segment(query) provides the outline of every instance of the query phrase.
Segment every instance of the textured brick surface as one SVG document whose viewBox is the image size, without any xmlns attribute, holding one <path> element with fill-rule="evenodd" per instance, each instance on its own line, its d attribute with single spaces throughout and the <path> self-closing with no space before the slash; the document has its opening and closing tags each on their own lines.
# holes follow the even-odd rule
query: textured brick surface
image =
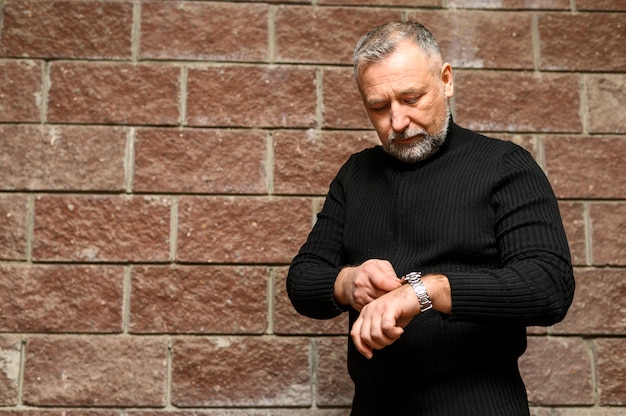
<svg viewBox="0 0 626 416">
<path fill-rule="evenodd" d="M 626 405 L 626 379 L 623 377 L 626 372 L 626 344 L 620 339 L 598 339 L 595 343 L 597 358 L 598 356 L 598 377 L 600 397 L 601 404 L 616 405 Z"/>
<path fill-rule="evenodd" d="M 594 396 L 591 356 L 588 345 L 582 340 L 573 338 L 547 338 L 529 337 L 527 350 L 520 360 L 520 369 L 525 382 L 529 400 L 532 404 L 551 405 L 565 404 L 586 405 L 592 404 Z"/>
<path fill-rule="evenodd" d="M 283 268 L 273 271 L 273 308 L 274 312 L 273 319 L 273 331 L 275 334 L 288 335 L 303 334 L 326 335 L 340 334 L 347 336 L 348 328 L 348 318 L 347 314 L 343 314 L 333 319 L 327 320 L 316 320 L 305 317 L 297 313 L 291 304 L 286 291 L 286 282 L 287 268 Z"/>
<path fill-rule="evenodd" d="M 317 369 L 316 373 L 317 387 L 317 394 L 316 401 L 319 406 L 350 406 L 354 392 L 354 387 L 347 371 L 346 357 L 347 345 L 347 338 L 342 337 L 340 338 L 322 338 L 317 341 Z"/>
<path fill-rule="evenodd" d="M 364 108 L 363 103 L 353 76 L 353 72 L 351 68 L 330 68 L 323 71 L 323 124 L 325 128 L 332 128 L 343 129 L 347 128 L 372 129 L 371 124 Z"/>
<path fill-rule="evenodd" d="M 93 58 L 129 58 L 131 54 L 131 37 L 133 13 L 133 2 L 108 2 L 96 1 L 90 2 L 66 1 L 8 0 L 5 5 L 2 32 L 2 39 L 0 43 L 0 55 L 7 56 Z"/>
<path fill-rule="evenodd" d="M 623 52 L 623 41 L 626 36 L 626 27 L 622 16 L 614 14 L 604 14 L 600 13 L 587 15 L 583 14 L 549 14 L 541 15 L 538 22 L 541 54 L 541 68 L 548 70 L 610 71 L 626 70 L 626 56 Z"/>
<path fill-rule="evenodd" d="M 123 128 L 105 128 L 86 126 L 64 126 L 0 125 L 0 144 L 3 150 L 0 154 L 0 164 L 3 170 L 3 179 L 0 183 L 0 189 L 7 190 L 101 190 L 120 191 L 125 188 L 125 165 L 127 133 Z"/>
<path fill-rule="evenodd" d="M 585 220 L 585 207 L 582 203 L 572 202 L 561 202 L 559 206 L 569 245 L 573 265 L 588 265 L 587 252 L 587 240 Z"/>
<path fill-rule="evenodd" d="M 41 62 L 30 60 L 17 60 L 15 61 L 0 61 L 0 122 L 36 122 L 40 121 L 43 96 L 43 66 Z"/>
<path fill-rule="evenodd" d="M 225 66 L 221 67 L 197 68 L 189 69 L 187 106 L 188 124 L 196 126 L 313 127 L 316 123 L 316 75 L 314 70 L 289 67 L 254 67 Z M 231 91 L 232 85 L 237 85 L 237 90 Z"/>
<path fill-rule="evenodd" d="M 573 303 L 565 319 L 553 327 L 554 333 L 573 334 L 589 334 L 622 335 L 626 334 L 626 277 L 619 269 L 577 269 L 575 273 L 576 279 L 576 290 Z"/>
<path fill-rule="evenodd" d="M 144 192 L 234 193 L 257 194 L 266 193 L 268 188 L 267 167 L 267 134 L 260 131 L 192 130 L 162 129 L 139 129 L 136 133 L 133 190 Z"/>
<path fill-rule="evenodd" d="M 626 265 L 626 246 L 624 243 L 624 236 L 626 236 L 626 204 L 606 203 L 594 203 L 590 205 L 591 229 L 591 238 L 593 242 L 592 256 L 594 265 Z"/>
<path fill-rule="evenodd" d="M 305 339 L 278 339 L 222 337 L 201 339 L 175 339 L 173 346 L 172 379 L 173 380 L 172 403 L 178 407 L 199 406 L 278 406 L 287 404 L 301 406 L 311 405 L 311 394 L 309 364 L 310 345 Z"/>
<path fill-rule="evenodd" d="M 156 338 L 135 338 L 121 337 L 107 338 L 91 336 L 82 338 L 78 337 L 41 337 L 31 338 L 26 346 L 27 356 L 24 367 L 24 384 L 23 399 L 25 404 L 33 406 L 52 406 L 65 405 L 73 407 L 82 406 L 165 406 L 165 398 L 167 355 L 167 341 Z"/>
<path fill-rule="evenodd" d="M 130 331 L 134 333 L 218 333 L 235 334 L 239 333 L 258 334 L 265 330 L 268 320 L 267 316 L 268 306 L 265 294 L 268 284 L 268 276 L 267 269 L 262 267 L 135 267 L 132 272 L 130 322 Z"/>
<path fill-rule="evenodd" d="M 554 190 L 558 197 L 565 198 L 619 198 L 626 186 L 626 177 L 623 173 L 626 165 L 626 139 L 618 137 L 550 137 L 544 140 L 545 158 L 545 168 Z"/>
<path fill-rule="evenodd" d="M 626 11 L 626 2 L 622 0 L 576 0 L 576 6 L 578 10 L 601 11 Z"/>
<path fill-rule="evenodd" d="M 165 261 L 169 260 L 170 242 L 170 208 L 171 202 L 168 198 L 152 197 L 82 196 L 42 196 L 37 199 L 35 206 L 35 220 L 33 242 L 33 257 L 38 260 L 75 261 L 89 261 L 93 262 L 112 261 Z"/>
<path fill-rule="evenodd" d="M 199 59 L 245 61 L 266 61 L 269 36 L 268 29 L 268 6 L 261 4 L 207 3 L 192 2 L 150 2 L 142 4 L 142 22 L 141 57 L 151 59 Z"/>
<path fill-rule="evenodd" d="M 18 337 L 12 336 L 3 336 L 0 336 L 0 405 L 5 406 L 15 406 L 18 402 L 20 365 L 21 359 L 21 343 Z"/>
<path fill-rule="evenodd" d="M 360 37 L 372 27 L 386 21 L 400 20 L 401 12 L 387 9 L 353 8 L 342 7 L 332 8 L 317 8 L 292 6 L 288 7 L 282 6 L 276 12 L 276 52 L 277 60 L 287 62 L 306 62 L 350 64 L 353 50 Z M 340 26 L 345 29 L 339 31 L 335 29 Z"/>
<path fill-rule="evenodd" d="M 587 100 L 589 112 L 589 128 L 592 133 L 626 133 L 626 112 L 622 110 L 626 107 L 626 95 L 622 93 L 626 88 L 626 76 L 622 75 L 589 75 L 585 78 L 586 82 Z"/>
<path fill-rule="evenodd" d="M 274 136 L 274 158 L 275 162 L 274 175 L 274 191 L 279 194 L 311 194 L 326 195 L 330 183 L 341 166 L 351 154 L 369 147 L 379 144 L 376 134 L 371 132 L 323 132 L 312 130 L 304 131 L 277 131 Z"/>
<path fill-rule="evenodd" d="M 408 14 L 409 19 L 423 22 L 438 40 L 444 59 L 456 68 L 500 68 L 533 69 L 533 56 L 531 22 L 531 15 L 522 13 L 501 13 L 495 14 L 487 12 L 469 11 L 454 11 L 442 12 L 419 11 Z"/>
<path fill-rule="evenodd" d="M 186 197 L 181 199 L 179 209 L 178 260 L 185 262 L 231 263 L 246 263 L 251 262 L 264 263 L 287 263 L 292 259 L 310 231 L 312 214 L 310 200 L 304 199 L 272 198 L 244 198 L 212 197 L 202 198 Z"/>
<path fill-rule="evenodd" d="M 28 199 L 25 195 L 13 194 L 0 195 L 0 259 L 7 260 L 11 259 L 18 260 L 25 260 L 27 247 L 27 219 Z"/>
<path fill-rule="evenodd" d="M 570 8 L 571 4 L 571 0 L 448 0 L 447 5 L 451 8 L 472 8 L 505 9 L 556 9 L 565 10 Z"/>
<path fill-rule="evenodd" d="M 50 65 L 50 88 L 48 98 L 48 121 L 56 123 L 132 124 L 149 124 L 170 125 L 177 124 L 179 117 L 179 88 L 180 69 L 167 65 L 136 65 L 117 63 L 58 62 Z"/>
<path fill-rule="evenodd" d="M 469 128 L 485 131 L 501 130 L 517 132 L 530 131 L 555 132 L 580 132 L 582 128 L 579 112 L 580 102 L 577 77 L 569 74 L 547 74 L 539 75 L 527 73 L 499 72 L 457 71 L 455 77 L 455 88 L 457 121 Z"/>
<path fill-rule="evenodd" d="M 0 265 L 0 332 L 78 332 L 103 333 L 122 332 L 122 310 L 124 273 L 122 267 L 110 266 L 103 267 L 95 266 L 41 265 L 28 267 L 24 265 Z"/>
</svg>

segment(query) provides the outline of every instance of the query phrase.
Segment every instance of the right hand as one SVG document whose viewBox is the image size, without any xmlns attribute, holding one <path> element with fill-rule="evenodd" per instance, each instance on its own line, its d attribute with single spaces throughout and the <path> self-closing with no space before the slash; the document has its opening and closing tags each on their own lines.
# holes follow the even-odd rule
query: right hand
<svg viewBox="0 0 626 416">
<path fill-rule="evenodd" d="M 334 286 L 335 298 L 340 304 L 349 305 L 359 311 L 367 304 L 385 294 L 401 286 L 401 281 L 397 276 L 390 262 L 386 260 L 370 259 L 358 266 L 353 266 L 342 269 L 338 275 Z"/>
</svg>

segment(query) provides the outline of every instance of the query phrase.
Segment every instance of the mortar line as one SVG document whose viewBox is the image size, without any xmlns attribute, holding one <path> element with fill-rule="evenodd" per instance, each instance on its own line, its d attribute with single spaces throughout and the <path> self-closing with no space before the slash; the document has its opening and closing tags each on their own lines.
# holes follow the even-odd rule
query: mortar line
<svg viewBox="0 0 626 416">
<path fill-rule="evenodd" d="M 139 0 L 135 0 L 133 7 L 133 19 L 131 31 L 131 57 L 132 61 L 137 62 L 139 59 L 139 45 L 140 41 L 141 19 L 141 3 Z"/>
<path fill-rule="evenodd" d="M 124 266 L 123 298 L 122 301 L 122 334 L 128 335 L 129 331 L 130 319 L 131 298 L 132 278 L 132 266 Z"/>
<path fill-rule="evenodd" d="M 126 149 L 124 161 L 124 166 L 126 179 L 125 188 L 125 193 L 132 194 L 133 190 L 132 187 L 134 179 L 134 169 L 135 147 L 136 127 L 131 127 L 128 132 L 126 140 Z"/>
<path fill-rule="evenodd" d="M 275 190 L 274 181 L 275 152 L 274 151 L 274 137 L 272 132 L 268 132 L 266 142 L 266 165 L 265 169 L 266 173 L 266 184 L 268 195 L 273 195 Z"/>
<path fill-rule="evenodd" d="M 540 41 L 539 28 L 538 17 L 536 13 L 531 14 L 531 37 L 533 56 L 533 65 L 536 72 L 540 71 L 541 52 L 540 47 Z"/>
<path fill-rule="evenodd" d="M 268 47 L 267 51 L 268 57 L 267 55 L 268 64 L 272 65 L 275 61 L 275 44 L 276 38 L 275 29 L 275 20 L 276 8 L 270 5 L 268 13 Z"/>
<path fill-rule="evenodd" d="M 585 253 L 586 261 L 587 265 L 593 265 L 593 253 L 592 246 L 593 242 L 592 235 L 592 228 L 589 202 L 583 202 L 583 218 L 585 241 Z"/>
<path fill-rule="evenodd" d="M 36 198 L 34 194 L 29 194 L 27 200 L 27 215 L 26 224 L 27 228 L 26 251 L 26 261 L 31 264 L 33 260 L 32 256 L 34 235 L 35 211 L 35 200 Z"/>
<path fill-rule="evenodd" d="M 323 128 L 323 96 L 324 98 L 323 89 L 323 73 L 321 67 L 316 70 L 316 92 L 317 94 L 316 111 L 317 129 L 320 130 Z"/>
<path fill-rule="evenodd" d="M 179 196 L 173 196 L 171 200 L 170 225 L 170 261 L 175 263 L 177 255 L 177 248 L 178 224 L 179 200 Z"/>
<path fill-rule="evenodd" d="M 188 88 L 188 67 L 185 65 L 181 67 L 180 80 L 180 84 L 179 121 L 179 126 L 182 127 L 185 125 L 187 108 Z"/>
<path fill-rule="evenodd" d="M 580 103 L 579 112 L 579 116 L 581 120 L 582 130 L 583 135 L 589 135 L 589 107 L 587 98 L 588 94 L 587 87 L 587 76 L 584 74 L 579 74 L 579 95 Z"/>
<path fill-rule="evenodd" d="M 276 270 L 272 266 L 267 268 L 268 273 L 267 294 L 267 306 L 268 304 L 267 313 L 267 325 L 266 334 L 270 335 L 274 335 L 274 328 L 273 321 L 275 305 L 274 306 L 273 286 L 274 288 Z"/>
</svg>

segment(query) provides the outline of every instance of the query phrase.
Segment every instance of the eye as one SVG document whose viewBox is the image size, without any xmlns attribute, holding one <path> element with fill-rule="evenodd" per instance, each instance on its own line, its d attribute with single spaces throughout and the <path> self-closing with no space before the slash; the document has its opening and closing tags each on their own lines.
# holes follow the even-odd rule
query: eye
<svg viewBox="0 0 626 416">
<path fill-rule="evenodd" d="M 413 105 L 418 103 L 421 97 L 422 96 L 417 96 L 413 97 L 410 97 L 405 99 L 405 103 L 410 104 L 408 105 Z"/>
<path fill-rule="evenodd" d="M 386 111 L 389 107 L 389 105 L 387 104 L 381 104 L 374 106 L 370 107 L 371 110 L 378 113 Z"/>
</svg>

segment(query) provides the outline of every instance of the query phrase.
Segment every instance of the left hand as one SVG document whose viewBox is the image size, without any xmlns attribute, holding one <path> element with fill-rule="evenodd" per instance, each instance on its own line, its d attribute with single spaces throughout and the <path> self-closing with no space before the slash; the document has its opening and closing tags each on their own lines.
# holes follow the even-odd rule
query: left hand
<svg viewBox="0 0 626 416">
<path fill-rule="evenodd" d="M 381 349 L 395 342 L 404 332 L 404 328 L 414 316 L 420 313 L 420 306 L 419 301 L 412 287 L 406 283 L 398 288 L 387 293 L 364 306 L 358 318 L 353 325 L 350 334 L 358 351 L 369 359 L 373 357 L 373 350 Z"/>
</svg>

